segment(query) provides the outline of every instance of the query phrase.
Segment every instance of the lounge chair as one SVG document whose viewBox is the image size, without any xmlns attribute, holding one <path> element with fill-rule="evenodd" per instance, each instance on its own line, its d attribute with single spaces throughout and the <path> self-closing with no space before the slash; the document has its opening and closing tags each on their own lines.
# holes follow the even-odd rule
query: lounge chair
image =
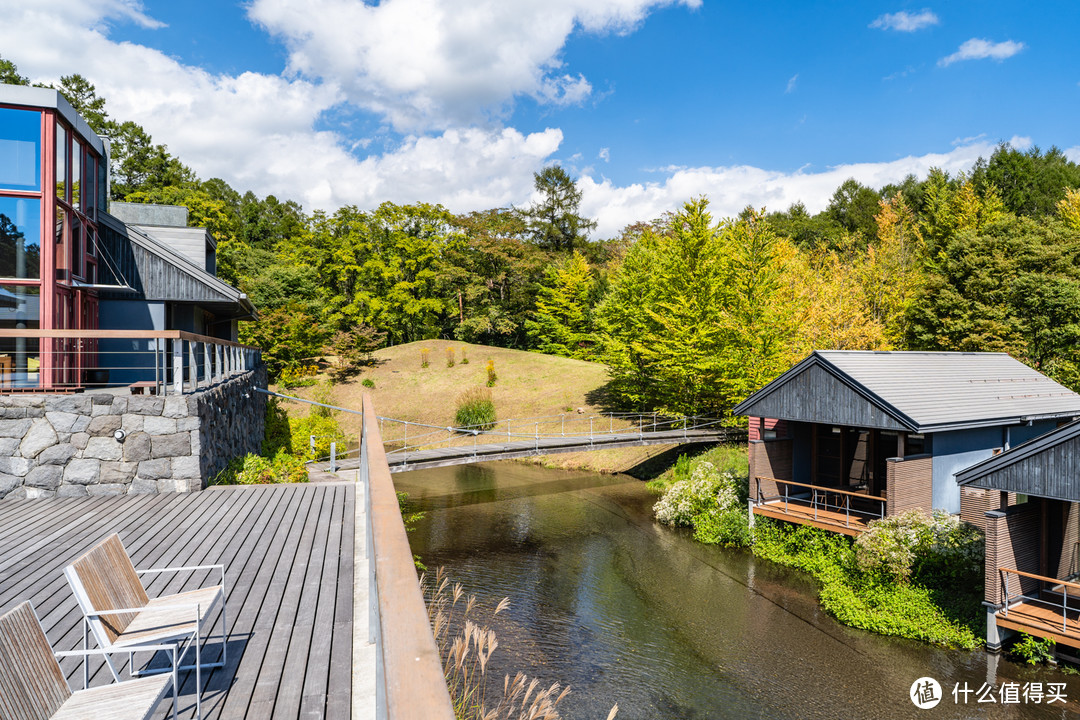
<svg viewBox="0 0 1080 720">
<path fill-rule="evenodd" d="M 173 719 L 177 718 L 176 671 L 169 675 L 144 678 L 86 689 L 85 661 L 88 655 L 105 654 L 100 649 L 54 653 L 31 603 L 23 602 L 0 618 L 0 717 L 12 720 L 144 720 L 150 717 L 169 689 L 173 688 Z M 56 657 L 82 656 L 84 660 L 84 689 L 72 693 Z M 160 646 L 154 649 L 175 653 L 176 646 Z"/>
<path fill-rule="evenodd" d="M 174 663 L 180 662 L 193 646 L 195 653 L 195 664 L 178 666 L 180 670 L 194 669 L 196 673 L 196 694 L 197 716 L 201 718 L 201 670 L 224 666 L 226 661 L 228 628 L 225 607 L 225 582 L 223 564 L 136 570 L 118 535 L 112 534 L 63 570 L 84 616 L 84 645 L 88 628 L 100 647 L 112 651 L 138 652 L 162 645 L 175 644 Z M 148 597 L 139 578 L 139 574 L 208 570 L 220 570 L 221 584 L 153 599 Z M 204 630 L 214 609 L 221 604 L 222 632 L 222 657 L 220 662 L 203 665 L 201 661 L 202 644 L 207 640 Z M 170 671 L 161 669 L 136 671 L 129 663 L 129 673 L 134 676 Z M 106 654 L 106 661 L 115 679 L 119 682 L 119 675 L 110 657 Z"/>
</svg>

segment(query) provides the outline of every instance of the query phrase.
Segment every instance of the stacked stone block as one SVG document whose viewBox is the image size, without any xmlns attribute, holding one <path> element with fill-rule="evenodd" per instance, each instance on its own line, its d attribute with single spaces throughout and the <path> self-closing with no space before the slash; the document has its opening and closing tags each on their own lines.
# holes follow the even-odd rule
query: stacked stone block
<svg viewBox="0 0 1080 720">
<path fill-rule="evenodd" d="M 183 492 L 199 490 L 234 457 L 260 450 L 265 418 L 265 398 L 253 391 L 256 386 L 265 387 L 265 371 L 259 369 L 189 395 L 158 397 L 90 393 L 78 395 L 0 395 L 0 497 L 20 498 L 65 497 L 135 493 Z"/>
</svg>

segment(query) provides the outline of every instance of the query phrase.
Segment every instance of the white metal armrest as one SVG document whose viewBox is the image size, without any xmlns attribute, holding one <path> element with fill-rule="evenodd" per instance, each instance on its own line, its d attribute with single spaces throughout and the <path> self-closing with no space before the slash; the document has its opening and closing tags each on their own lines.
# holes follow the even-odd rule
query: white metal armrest
<svg viewBox="0 0 1080 720">
<path fill-rule="evenodd" d="M 129 648 L 118 649 L 108 648 L 90 648 L 92 649 L 64 651 L 54 651 L 54 656 L 59 657 L 86 657 L 92 655 L 105 655 L 132 652 Z M 175 645 L 148 645 L 138 647 L 138 651 L 161 651 L 175 653 L 177 649 Z"/>
<path fill-rule="evenodd" d="M 136 570 L 137 574 L 187 571 L 206 570 L 218 568 L 224 574 L 224 564 L 212 564 L 210 565 L 189 566 L 179 567 L 166 567 L 143 569 Z"/>
<path fill-rule="evenodd" d="M 179 609 L 195 609 L 197 613 L 202 610 L 203 605 L 196 603 L 182 603 L 171 605 L 148 606 L 140 608 L 125 608 L 105 610 L 93 610 L 86 613 L 86 617 L 121 614 L 136 614 L 148 611 Z"/>
</svg>

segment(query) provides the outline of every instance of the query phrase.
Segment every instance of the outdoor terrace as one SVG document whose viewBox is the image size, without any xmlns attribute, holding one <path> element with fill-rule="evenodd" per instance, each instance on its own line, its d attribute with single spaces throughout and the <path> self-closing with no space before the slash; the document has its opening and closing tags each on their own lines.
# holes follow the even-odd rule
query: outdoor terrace
<svg viewBox="0 0 1080 720">
<path fill-rule="evenodd" d="M 298 717 L 348 718 L 351 712 L 352 686 L 355 489 L 353 483 L 214 488 L 199 493 L 9 501 L 0 502 L 0 611 L 24 599 L 32 600 L 54 649 L 67 650 L 82 646 L 81 616 L 62 568 L 111 532 L 118 532 L 137 567 L 225 564 L 229 621 L 229 664 L 203 675 L 203 717 L 211 719 Z M 206 571 L 178 575 L 146 576 L 150 597 L 193 589 L 207 581 Z M 181 675 L 180 717 L 194 717 L 195 677 L 192 671 Z M 73 689 L 82 686 L 81 662 L 67 659 L 61 664 Z M 111 683 L 111 677 L 99 660 L 91 663 L 91 686 Z M 216 662 L 220 655 L 220 641 L 209 641 L 203 662 Z M 157 716 L 164 718 L 172 703 L 162 703 Z M 221 633 L 220 618 L 211 633 Z"/>
<path fill-rule="evenodd" d="M 857 492 L 765 477 L 755 477 L 751 488 L 752 510 L 754 514 L 795 523 L 808 525 L 843 534 L 855 536 L 867 530 L 870 521 L 885 517 L 887 505 L 885 498 L 864 492 Z"/>
<path fill-rule="evenodd" d="M 998 570 L 1002 580 L 1001 586 L 1004 602 L 1001 609 L 996 614 L 996 622 L 999 627 L 1023 632 L 1036 637 L 1047 638 L 1072 647 L 1080 648 L 1080 584 L 1063 580 L 1005 568 Z"/>
</svg>

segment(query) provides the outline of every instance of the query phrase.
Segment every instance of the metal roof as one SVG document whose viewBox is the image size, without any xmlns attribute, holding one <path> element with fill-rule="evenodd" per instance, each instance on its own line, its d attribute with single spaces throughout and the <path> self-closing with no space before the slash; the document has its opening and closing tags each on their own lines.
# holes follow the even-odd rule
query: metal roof
<svg viewBox="0 0 1080 720">
<path fill-rule="evenodd" d="M 955 474 L 958 484 L 976 487 L 1072 501 L 1080 501 L 1080 421 L 1075 421 L 973 465 Z"/>
<path fill-rule="evenodd" d="M 973 353 L 898 351 L 815 351 L 807 358 L 738 405 L 732 412 L 739 415 L 757 415 L 804 420 L 808 417 L 786 417 L 754 411 L 780 407 L 797 409 L 800 404 L 817 408 L 833 403 L 866 403 L 888 415 L 889 422 L 867 424 L 876 428 L 897 424 L 916 432 L 937 431 L 1021 423 L 1036 419 L 1080 416 L 1080 396 L 1035 370 L 1003 353 Z M 807 398 L 815 389 L 802 389 L 792 402 L 778 403 L 772 396 L 790 394 L 799 377 L 815 371 L 820 377 L 821 371 L 833 375 L 849 392 L 850 398 L 832 388 L 829 397 Z"/>
</svg>

